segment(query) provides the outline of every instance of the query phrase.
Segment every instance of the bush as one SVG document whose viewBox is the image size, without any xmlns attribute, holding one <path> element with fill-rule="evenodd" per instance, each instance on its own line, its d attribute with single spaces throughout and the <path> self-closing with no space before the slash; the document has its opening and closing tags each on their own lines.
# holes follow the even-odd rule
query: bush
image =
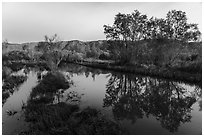
<svg viewBox="0 0 204 137">
<path fill-rule="evenodd" d="M 103 60 L 107 60 L 111 59 L 110 54 L 106 52 L 102 52 L 104 53 L 100 54 L 99 59 Z"/>
<path fill-rule="evenodd" d="M 27 133 L 28 134 L 36 134 L 34 135 L 42 134 L 40 135 L 45 134 L 50 135 L 48 134 L 57 135 L 109 135 L 114 134 L 112 135 L 127 133 L 120 129 L 122 129 L 118 124 L 105 118 L 104 116 L 100 115 L 99 111 L 95 109 L 90 108 L 86 108 L 81 111 L 79 111 L 79 107 L 76 105 L 72 105 L 61 102 L 62 103 L 48 105 L 40 104 L 29 104 L 26 108 L 26 121 L 28 122 L 32 122 L 32 123 L 31 127 Z"/>
<path fill-rule="evenodd" d="M 202 73 L 202 62 L 188 62 L 186 63 L 182 63 L 182 65 L 176 68 L 178 69 L 178 70 L 191 73 Z"/>
<path fill-rule="evenodd" d="M 8 52 L 8 53 L 3 55 L 2 58 L 3 61 L 8 61 L 9 60 L 13 61 L 20 60 L 30 60 L 30 58 L 26 52 L 22 51 L 10 51 L 12 52 Z"/>
<path fill-rule="evenodd" d="M 65 89 L 69 88 L 70 85 L 69 82 L 65 79 L 64 75 L 59 72 L 51 73 L 50 71 L 47 75 L 43 76 L 43 78 L 38 85 L 34 88 L 33 89 L 32 94 L 31 92 L 31 97 L 34 98 L 38 95 L 40 94 L 43 95 L 41 94 L 46 94 L 50 92 L 51 93 L 55 93 L 60 89 Z"/>
</svg>

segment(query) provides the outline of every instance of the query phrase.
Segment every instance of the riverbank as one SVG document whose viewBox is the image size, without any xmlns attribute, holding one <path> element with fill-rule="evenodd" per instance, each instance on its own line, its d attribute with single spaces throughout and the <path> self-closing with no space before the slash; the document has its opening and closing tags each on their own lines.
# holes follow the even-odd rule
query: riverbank
<svg viewBox="0 0 204 137">
<path fill-rule="evenodd" d="M 190 83 L 195 84 L 201 85 L 202 81 L 202 73 L 191 73 L 178 70 L 164 67 L 149 66 L 141 65 L 134 66 L 132 65 L 121 65 L 111 60 L 99 60 L 91 59 L 87 59 L 85 60 L 80 61 L 76 61 L 66 62 L 67 63 L 72 63 L 85 66 L 90 67 L 96 68 L 109 70 L 127 73 L 131 73 L 148 76 L 160 78 L 169 79 L 178 81 L 182 81 Z M 40 61 L 42 62 L 23 61 L 9 61 L 11 62 L 6 62 L 8 63 L 4 66 L 8 66 L 15 70 L 18 70 L 24 66 L 24 65 L 32 67 L 36 66 L 44 68 L 49 69 L 46 65 L 46 62 Z"/>
<path fill-rule="evenodd" d="M 201 85 L 202 81 L 202 73 L 190 73 L 177 70 L 176 69 L 164 68 L 153 66 L 148 66 L 150 67 L 140 65 L 136 66 L 130 65 L 123 65 L 125 66 L 119 65 L 113 61 L 109 61 L 93 60 L 84 60 L 79 62 L 73 62 L 76 64 L 95 68 L 106 69 L 120 72 L 131 73 L 142 75 L 144 75 L 154 77 L 169 79 L 172 79 L 178 81 L 184 81 L 190 83 L 194 83 Z"/>
</svg>

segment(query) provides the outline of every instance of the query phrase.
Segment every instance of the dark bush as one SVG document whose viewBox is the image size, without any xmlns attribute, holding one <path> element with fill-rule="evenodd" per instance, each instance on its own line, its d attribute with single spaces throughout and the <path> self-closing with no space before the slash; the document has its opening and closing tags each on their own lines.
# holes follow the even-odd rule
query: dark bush
<svg viewBox="0 0 204 137">
<path fill-rule="evenodd" d="M 9 60 L 13 61 L 20 60 L 30 60 L 30 58 L 26 52 L 22 51 L 12 51 L 8 53 L 3 55 L 2 58 L 3 61 L 8 61 Z"/>
<path fill-rule="evenodd" d="M 110 55 L 106 53 L 107 54 L 103 53 L 101 55 L 100 53 L 99 59 L 104 60 L 110 60 L 111 59 Z"/>
</svg>

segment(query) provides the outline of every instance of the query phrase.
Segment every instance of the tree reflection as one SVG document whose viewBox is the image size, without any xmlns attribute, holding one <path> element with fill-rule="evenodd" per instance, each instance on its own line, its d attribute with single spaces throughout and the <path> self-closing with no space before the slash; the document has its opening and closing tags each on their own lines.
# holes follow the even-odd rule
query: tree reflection
<svg viewBox="0 0 204 137">
<path fill-rule="evenodd" d="M 59 99 L 63 97 L 64 90 L 69 89 L 71 84 L 69 80 L 67 80 L 68 76 L 64 76 L 61 72 L 56 72 L 54 73 L 48 72 L 39 82 L 37 86 L 33 88 L 26 106 L 25 107 L 25 120 L 30 123 L 28 130 L 21 133 L 22 134 L 41 134 L 39 135 L 48 134 L 62 134 L 67 135 L 72 134 L 70 135 L 81 134 L 109 134 L 126 134 L 126 132 L 115 122 L 105 118 L 98 110 L 88 107 L 84 109 L 80 109 L 78 104 L 81 98 L 81 95 L 74 91 L 72 91 L 67 94 L 66 93 L 67 99 L 63 101 Z"/>
<path fill-rule="evenodd" d="M 181 123 L 190 122 L 191 116 L 191 107 L 196 101 L 201 90 L 197 90 L 197 92 L 191 92 L 185 89 L 182 84 L 170 81 L 164 80 L 160 80 L 147 77 L 136 77 L 132 75 L 113 74 L 108 81 L 106 93 L 104 100 L 104 107 L 108 107 L 111 106 L 113 110 L 114 118 L 117 120 L 129 119 L 134 123 L 137 119 L 141 119 L 145 116 L 149 116 L 151 115 L 161 122 L 162 127 L 166 128 L 171 132 L 176 132 Z"/>
<path fill-rule="evenodd" d="M 29 71 L 30 70 L 22 72 L 25 74 L 19 74 L 16 72 L 12 71 L 12 69 L 8 67 L 3 67 L 2 72 L 2 105 L 4 105 L 4 104 L 8 98 L 12 95 L 13 95 L 13 93 L 19 89 L 20 85 L 24 83 L 27 80 L 28 76 L 27 76 Z M 24 70 L 26 70 L 25 68 Z"/>
<path fill-rule="evenodd" d="M 68 75 L 71 77 L 73 77 L 73 74 L 80 75 L 85 75 L 86 77 L 86 78 L 90 76 L 94 79 L 92 80 L 95 80 L 95 77 L 101 74 L 106 74 L 110 72 L 99 69 L 88 67 L 87 67 L 80 65 L 74 64 L 68 63 L 70 64 L 63 64 L 60 66 L 60 70 L 65 71 L 70 74 Z"/>
</svg>

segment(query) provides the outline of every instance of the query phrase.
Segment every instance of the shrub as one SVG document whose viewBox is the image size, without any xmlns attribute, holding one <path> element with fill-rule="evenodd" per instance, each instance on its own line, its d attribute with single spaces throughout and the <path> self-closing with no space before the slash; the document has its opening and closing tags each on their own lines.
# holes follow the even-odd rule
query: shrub
<svg viewBox="0 0 204 137">
<path fill-rule="evenodd" d="M 99 59 L 103 60 L 107 60 L 111 59 L 110 54 L 106 52 L 102 52 L 104 53 L 100 54 Z"/>
<path fill-rule="evenodd" d="M 8 52 L 8 53 L 3 55 L 2 58 L 3 61 L 6 61 L 11 60 L 13 61 L 16 60 L 14 61 L 19 60 L 30 60 L 30 58 L 26 52 L 22 51 L 10 51 L 12 52 Z"/>
</svg>

